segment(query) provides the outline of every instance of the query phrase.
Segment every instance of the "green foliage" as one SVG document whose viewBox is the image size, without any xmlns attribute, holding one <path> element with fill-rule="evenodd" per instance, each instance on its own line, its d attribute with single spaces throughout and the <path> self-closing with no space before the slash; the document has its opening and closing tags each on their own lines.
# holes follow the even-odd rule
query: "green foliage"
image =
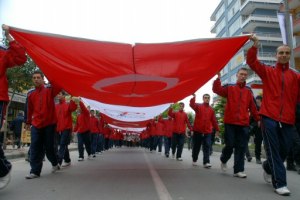
<svg viewBox="0 0 300 200">
<path fill-rule="evenodd" d="M 195 124 L 194 123 L 195 118 L 195 114 L 192 112 L 188 112 L 187 115 L 188 115 L 188 119 L 191 125 Z"/>
<path fill-rule="evenodd" d="M 220 136 L 222 140 L 222 144 L 224 140 L 224 133 L 225 129 L 224 124 L 224 114 L 226 102 L 226 98 L 222 97 L 221 98 L 219 95 L 218 100 L 213 108 L 214 108 L 214 109 L 218 123 L 220 130 Z"/>
<path fill-rule="evenodd" d="M 7 76 L 9 84 L 9 87 L 15 92 L 22 92 L 31 88 L 33 87 L 31 78 L 32 74 L 32 73 L 38 69 L 37 65 L 34 62 L 29 56 L 27 56 L 27 60 L 25 64 L 19 67 L 17 67 L 11 68 L 7 70 Z"/>
</svg>

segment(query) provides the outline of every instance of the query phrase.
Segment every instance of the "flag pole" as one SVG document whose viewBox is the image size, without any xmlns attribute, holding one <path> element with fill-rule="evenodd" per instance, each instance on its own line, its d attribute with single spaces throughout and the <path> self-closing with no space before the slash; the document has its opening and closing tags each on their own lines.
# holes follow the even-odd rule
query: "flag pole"
<svg viewBox="0 0 300 200">
<path fill-rule="evenodd" d="M 285 24 L 286 28 L 285 26 L 287 37 L 287 44 L 291 49 L 291 53 L 290 66 L 293 68 L 295 68 L 295 63 L 293 47 L 293 34 L 291 30 L 291 26 L 290 15 L 289 9 L 288 0 L 284 0 L 285 14 Z"/>
</svg>

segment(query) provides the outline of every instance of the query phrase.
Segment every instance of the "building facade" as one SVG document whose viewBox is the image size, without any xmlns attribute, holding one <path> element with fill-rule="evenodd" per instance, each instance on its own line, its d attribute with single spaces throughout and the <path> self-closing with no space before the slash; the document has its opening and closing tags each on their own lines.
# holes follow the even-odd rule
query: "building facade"
<svg viewBox="0 0 300 200">
<path fill-rule="evenodd" d="M 258 36 L 260 40 L 259 53 L 258 58 L 266 64 L 274 65 L 276 61 L 275 56 L 276 48 L 282 43 L 282 39 L 277 15 L 282 0 L 221 0 L 219 4 L 211 16 L 211 21 L 215 21 L 215 23 L 211 30 L 211 32 L 216 34 L 216 37 L 229 37 L 254 33 Z M 222 84 L 231 83 L 236 83 L 236 74 L 239 68 L 244 67 L 248 67 L 245 61 L 246 53 L 252 43 L 248 42 L 229 62 L 223 69 L 221 72 L 221 80 Z M 249 77 L 247 81 L 247 85 L 258 84 L 262 83 L 260 79 L 253 71 L 249 70 Z"/>
<path fill-rule="evenodd" d="M 293 44 L 293 48 L 295 60 L 295 68 L 298 70 L 300 70 L 300 1 L 298 0 L 287 0 L 288 6 L 289 6 L 289 10 L 292 16 L 293 22 L 292 21 L 293 33 L 293 40 L 294 38 Z"/>
</svg>

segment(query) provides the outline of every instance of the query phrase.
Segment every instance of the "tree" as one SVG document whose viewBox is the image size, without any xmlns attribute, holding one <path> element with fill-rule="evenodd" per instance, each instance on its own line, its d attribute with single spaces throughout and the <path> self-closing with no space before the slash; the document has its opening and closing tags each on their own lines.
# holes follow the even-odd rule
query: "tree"
<svg viewBox="0 0 300 200">
<path fill-rule="evenodd" d="M 222 97 L 221 98 L 219 95 L 218 100 L 214 107 L 213 107 L 215 112 L 218 123 L 220 130 L 220 135 L 222 142 L 223 144 L 224 142 L 224 133 L 225 129 L 224 124 L 224 114 L 226 102 L 227 101 L 226 98 Z"/>
</svg>

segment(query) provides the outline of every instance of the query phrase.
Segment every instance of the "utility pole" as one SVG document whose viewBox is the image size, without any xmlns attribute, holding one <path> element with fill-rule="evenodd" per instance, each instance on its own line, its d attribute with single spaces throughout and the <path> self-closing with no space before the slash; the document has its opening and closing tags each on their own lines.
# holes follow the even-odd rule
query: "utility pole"
<svg viewBox="0 0 300 200">
<path fill-rule="evenodd" d="M 290 66 L 293 68 L 295 68 L 295 61 L 293 49 L 294 48 L 293 43 L 293 33 L 291 32 L 291 28 L 290 13 L 289 9 L 288 0 L 284 0 L 285 14 L 285 24 L 287 44 L 291 49 L 291 53 Z"/>
</svg>

